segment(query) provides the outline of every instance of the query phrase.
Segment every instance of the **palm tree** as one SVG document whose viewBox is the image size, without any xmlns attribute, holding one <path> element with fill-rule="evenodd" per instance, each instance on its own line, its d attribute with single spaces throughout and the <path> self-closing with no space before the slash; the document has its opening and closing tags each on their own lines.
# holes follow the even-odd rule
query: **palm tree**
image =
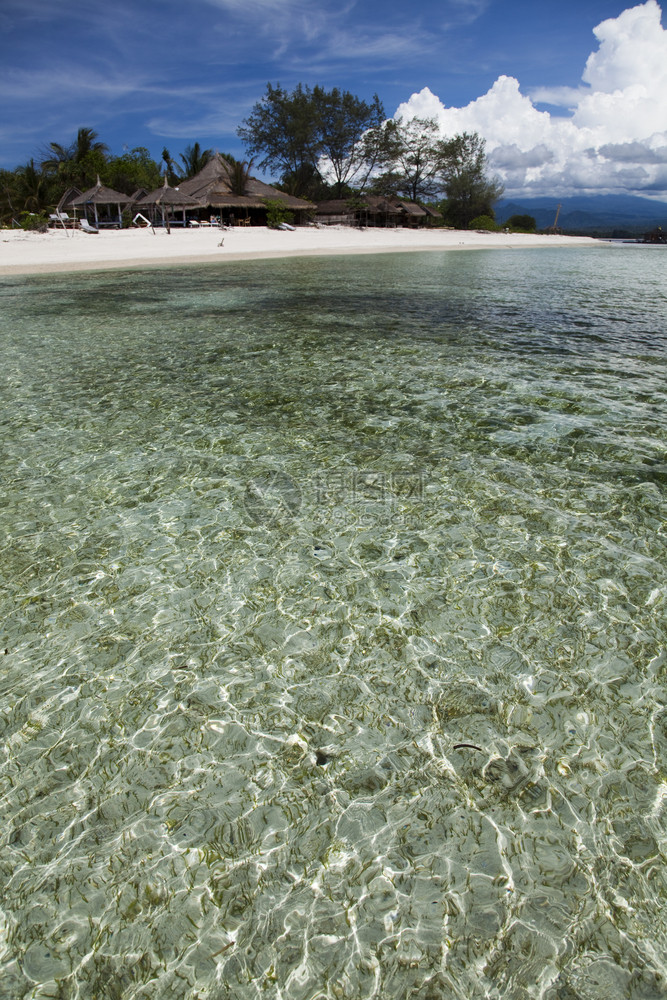
<svg viewBox="0 0 667 1000">
<path fill-rule="evenodd" d="M 254 161 L 252 158 L 251 160 L 242 162 L 235 160 L 231 162 L 228 176 L 231 190 L 233 194 L 242 196 L 246 193 L 246 189 L 250 174 Z"/>
<path fill-rule="evenodd" d="M 47 206 L 47 197 L 45 177 L 41 170 L 35 164 L 32 158 L 26 164 L 18 168 L 15 174 L 17 183 L 16 188 L 16 193 L 19 202 L 22 206 L 23 211 L 38 213 Z"/>
<path fill-rule="evenodd" d="M 109 152 L 108 146 L 99 140 L 98 133 L 91 128 L 83 127 L 78 130 L 76 138 L 70 145 L 65 146 L 57 142 L 48 143 L 46 158 L 42 160 L 41 166 L 44 171 L 57 174 L 58 179 L 68 184 L 83 185 L 100 170 L 100 164 L 105 161 Z"/>
<path fill-rule="evenodd" d="M 90 128 L 83 127 L 78 130 L 76 139 L 71 147 L 74 161 L 80 163 L 89 153 L 96 152 L 100 153 L 106 158 L 109 152 L 108 146 L 102 142 L 98 140 L 98 133 Z"/>
<path fill-rule="evenodd" d="M 171 186 L 175 186 L 182 177 L 182 173 L 180 169 L 173 159 L 167 147 L 163 147 L 161 161 L 165 166 L 165 172 L 167 176 L 168 182 Z"/>
<path fill-rule="evenodd" d="M 213 157 L 214 153 L 212 149 L 201 150 L 200 144 L 196 142 L 190 146 L 187 146 L 183 153 L 179 154 L 184 166 L 183 173 L 184 179 L 188 179 L 193 177 L 201 171 Z"/>
<path fill-rule="evenodd" d="M 50 142 L 46 153 L 51 154 L 41 161 L 41 166 L 43 170 L 49 173 L 57 173 L 59 176 L 64 174 L 72 160 L 72 147 L 66 147 L 59 143 L 55 142 Z"/>
</svg>

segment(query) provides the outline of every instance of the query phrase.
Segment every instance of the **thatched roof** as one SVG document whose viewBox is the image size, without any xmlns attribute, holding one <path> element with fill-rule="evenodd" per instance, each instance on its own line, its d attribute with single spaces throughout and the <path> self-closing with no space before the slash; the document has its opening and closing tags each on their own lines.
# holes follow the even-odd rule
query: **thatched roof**
<svg viewBox="0 0 667 1000">
<path fill-rule="evenodd" d="M 317 214 L 328 215 L 328 214 L 335 215 L 349 213 L 351 214 L 354 210 L 350 205 L 347 199 L 332 199 L 330 200 L 318 202 L 316 206 L 316 210 Z"/>
<path fill-rule="evenodd" d="M 231 193 L 228 188 L 221 186 L 210 188 L 207 195 L 207 200 L 206 204 L 214 208 L 264 208 L 265 206 L 261 199 L 247 195 L 239 195 Z"/>
<path fill-rule="evenodd" d="M 132 199 L 128 196 L 102 185 L 98 176 L 96 184 L 85 192 L 71 201 L 71 206 L 82 206 L 87 204 L 122 205 L 131 203 Z"/>
<path fill-rule="evenodd" d="M 230 164 L 219 154 L 215 154 L 202 170 L 193 177 L 179 183 L 179 190 L 194 198 L 202 205 L 210 204 L 207 200 L 208 193 L 211 189 L 221 187 L 231 191 L 230 182 L 231 171 Z"/>
<path fill-rule="evenodd" d="M 363 198 L 364 206 L 368 210 L 373 213 L 392 215 L 399 215 L 401 210 L 387 198 L 383 196 L 378 196 L 368 195 Z"/>
<path fill-rule="evenodd" d="M 318 203 L 316 210 L 318 214 L 326 215 L 331 214 L 352 214 L 356 212 L 366 212 L 372 214 L 400 215 L 401 210 L 384 197 L 367 195 L 352 199 L 334 199 Z"/>
<path fill-rule="evenodd" d="M 151 205 L 181 209 L 196 208 L 201 207 L 199 201 L 180 190 L 180 188 L 174 188 L 169 186 L 165 177 L 164 185 L 145 195 L 136 202 L 137 208 L 147 207 Z"/>
<path fill-rule="evenodd" d="M 252 177 L 248 178 L 243 196 L 233 193 L 231 164 L 220 154 L 215 154 L 202 170 L 194 177 L 179 184 L 179 191 L 185 193 L 196 200 L 201 207 L 231 207 L 264 208 L 264 199 L 280 200 L 287 208 L 295 210 L 308 210 L 314 207 L 311 202 L 290 196 L 272 186 Z"/>
<path fill-rule="evenodd" d="M 414 217 L 423 217 L 427 216 L 427 212 L 419 205 L 415 202 L 400 199 L 395 202 L 397 208 L 402 209 L 407 214 Z"/>
</svg>

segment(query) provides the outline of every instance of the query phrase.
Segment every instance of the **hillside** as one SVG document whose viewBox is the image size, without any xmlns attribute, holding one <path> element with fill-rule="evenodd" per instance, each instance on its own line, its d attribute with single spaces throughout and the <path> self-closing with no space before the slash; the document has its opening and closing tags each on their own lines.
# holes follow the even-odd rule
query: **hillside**
<svg viewBox="0 0 667 1000">
<path fill-rule="evenodd" d="M 544 197 L 534 198 L 500 199 L 495 206 L 496 219 L 502 223 L 515 214 L 529 214 L 535 218 L 539 230 L 553 225 L 559 202 L 561 207 L 557 225 L 564 232 L 582 232 L 609 235 L 641 234 L 658 226 L 667 230 L 667 204 L 649 199 L 625 195 L 600 195 L 553 198 Z"/>
</svg>

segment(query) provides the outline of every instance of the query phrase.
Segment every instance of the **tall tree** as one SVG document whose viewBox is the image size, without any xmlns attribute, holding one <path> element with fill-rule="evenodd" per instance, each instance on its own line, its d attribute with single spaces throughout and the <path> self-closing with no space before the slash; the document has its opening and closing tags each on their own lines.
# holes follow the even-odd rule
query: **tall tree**
<svg viewBox="0 0 667 1000">
<path fill-rule="evenodd" d="M 248 182 L 250 178 L 250 174 L 253 164 L 253 160 L 247 161 L 239 161 L 235 159 L 230 162 L 229 177 L 229 181 L 232 193 L 241 196 L 245 195 Z"/>
<path fill-rule="evenodd" d="M 318 137 L 318 161 L 316 165 L 319 173 L 331 171 L 334 178 L 335 196 L 340 198 L 346 185 L 354 181 L 365 165 L 371 145 L 369 137 L 363 142 L 367 132 L 379 129 L 385 120 L 385 111 L 376 93 L 371 103 L 365 102 L 348 91 L 340 91 L 337 87 L 328 92 L 317 85 L 312 92 Z"/>
<path fill-rule="evenodd" d="M 482 215 L 488 215 L 493 218 L 493 204 L 502 194 L 503 189 L 498 180 L 489 178 L 486 173 L 485 140 L 476 133 L 463 133 L 438 143 L 439 173 L 446 199 L 442 208 L 446 220 L 458 228 L 466 228 L 473 219 Z"/>
<path fill-rule="evenodd" d="M 175 186 L 182 177 L 182 173 L 180 169 L 173 159 L 166 145 L 162 151 L 160 165 L 160 169 L 164 169 L 169 185 Z"/>
<path fill-rule="evenodd" d="M 439 129 L 436 121 L 431 118 L 414 118 L 407 120 L 400 119 L 387 122 L 384 129 L 383 141 L 380 147 L 380 156 L 389 172 L 396 193 L 402 194 L 413 201 L 432 198 L 440 188 L 437 177 L 440 164 L 438 146 Z"/>
<path fill-rule="evenodd" d="M 108 146 L 99 140 L 98 133 L 91 128 L 82 127 L 78 130 L 77 135 L 72 148 L 74 162 L 81 162 L 91 153 L 98 153 L 105 157 L 109 154 Z"/>
<path fill-rule="evenodd" d="M 268 82 L 265 95 L 237 131 L 252 156 L 260 157 L 259 166 L 279 173 L 284 186 L 293 194 L 312 194 L 333 178 L 334 194 L 339 197 L 358 174 L 362 174 L 370 146 L 362 141 L 369 130 L 380 129 L 384 119 L 384 110 L 376 94 L 370 103 L 336 87 L 329 91 L 318 85 L 313 88 L 299 84 L 291 93 Z"/>
<path fill-rule="evenodd" d="M 237 131 L 252 157 L 261 157 L 258 165 L 263 169 L 269 169 L 281 175 L 290 175 L 297 178 L 304 173 L 304 168 L 315 167 L 319 156 L 319 142 L 317 116 L 310 89 L 299 83 L 291 94 L 278 85 L 274 87 L 269 81 L 264 96 L 254 107 Z"/>
<path fill-rule="evenodd" d="M 152 190 L 161 184 L 160 167 L 151 157 L 147 147 L 137 147 L 125 152 L 122 156 L 112 158 L 106 166 L 102 178 L 111 188 L 131 195 L 138 189 Z"/>
<path fill-rule="evenodd" d="M 41 167 L 47 174 L 56 175 L 63 183 L 86 187 L 94 182 L 96 176 L 103 168 L 108 159 L 109 150 L 106 144 L 100 141 L 97 133 L 93 128 L 83 127 L 78 129 L 76 138 L 67 146 L 57 142 L 49 143 L 46 152 L 46 157 L 42 160 Z"/>
<path fill-rule="evenodd" d="M 214 151 L 210 149 L 201 150 L 199 142 L 195 142 L 191 145 L 187 146 L 183 153 L 179 154 L 183 164 L 183 179 L 188 179 L 193 177 L 201 171 L 214 156 Z"/>
<path fill-rule="evenodd" d="M 48 204 L 48 195 L 46 178 L 42 170 L 34 164 L 34 159 L 30 159 L 26 164 L 18 168 L 15 172 L 15 187 L 14 192 L 17 203 L 21 210 L 36 213 L 41 212 Z"/>
</svg>

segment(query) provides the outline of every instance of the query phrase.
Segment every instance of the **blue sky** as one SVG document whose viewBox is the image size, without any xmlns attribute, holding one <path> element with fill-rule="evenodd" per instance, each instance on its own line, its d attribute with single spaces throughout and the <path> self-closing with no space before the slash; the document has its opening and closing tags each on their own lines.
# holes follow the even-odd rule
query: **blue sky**
<svg viewBox="0 0 667 1000">
<path fill-rule="evenodd" d="M 391 0 L 124 0 L 110 4 L 80 0 L 0 0 L 0 165 L 10 169 L 43 151 L 49 140 L 69 144 L 80 125 L 94 128 L 115 154 L 142 144 L 158 159 L 165 144 L 175 156 L 193 141 L 240 156 L 244 152 L 235 130 L 271 81 L 290 88 L 299 82 L 348 89 L 367 99 L 377 91 L 389 117 L 400 107 L 442 114 L 445 129 L 448 109 L 464 110 L 492 91 L 499 80 L 513 79 L 533 110 L 547 112 L 550 119 L 571 118 L 577 111 L 571 95 L 580 90 L 587 61 L 601 44 L 592 32 L 602 22 L 616 23 L 629 4 L 607 0 L 575 2 L 548 0 L 425 0 L 417 5 Z M 488 149 L 500 149 L 498 169 L 505 181 L 510 145 L 528 155 L 526 135 L 508 144 L 489 134 Z M 655 0 L 640 6 L 647 31 L 650 11 L 660 20 L 661 11 Z M 612 144 L 624 145 L 626 135 L 609 134 Z M 626 142 L 643 142 L 650 137 L 629 134 Z M 510 108 L 517 98 L 508 89 L 505 94 Z M 633 43 L 641 63 L 641 38 Z M 438 102 L 429 107 L 428 95 Z"/>
</svg>

